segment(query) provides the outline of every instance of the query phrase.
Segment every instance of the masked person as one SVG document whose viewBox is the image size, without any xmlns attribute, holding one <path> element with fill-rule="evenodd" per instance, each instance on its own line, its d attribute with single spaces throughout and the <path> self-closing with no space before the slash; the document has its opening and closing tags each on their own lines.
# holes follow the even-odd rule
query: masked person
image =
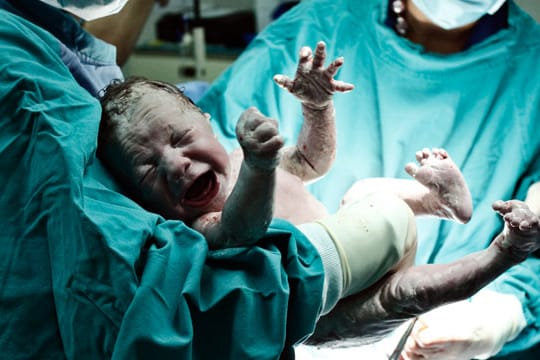
<svg viewBox="0 0 540 360">
<path fill-rule="evenodd" d="M 419 221 L 417 264 L 445 263 L 488 246 L 503 226 L 495 215 L 486 211 L 494 199 L 524 198 L 530 204 L 539 203 L 535 184 L 540 179 L 540 139 L 534 136 L 540 129 L 540 83 L 537 70 L 540 47 L 539 25 L 512 1 L 449 1 L 325 0 L 315 2 L 302 2 L 265 29 L 235 63 L 212 87 L 198 105 L 212 115 L 215 130 L 230 149 L 233 145 L 234 120 L 246 106 L 256 105 L 263 113 L 280 120 L 280 130 L 288 141 L 296 137 L 300 128 L 301 110 L 290 95 L 277 92 L 265 79 L 270 75 L 290 72 L 296 67 L 290 54 L 303 45 L 325 40 L 329 57 L 345 56 L 349 64 L 338 75 L 356 86 L 356 91 L 335 100 L 338 149 L 334 166 L 324 178 L 309 186 L 310 190 L 329 208 L 335 207 L 344 192 L 358 180 L 370 177 L 401 177 L 404 155 L 422 146 L 442 146 L 450 152 L 468 183 L 473 197 L 474 215 L 467 226 Z M 540 258 L 531 255 L 524 263 L 512 268 L 475 296 L 457 306 L 444 306 L 421 318 L 405 351 L 409 358 L 456 359 L 485 358 L 497 355 L 535 360 L 540 336 L 540 278 Z"/>
</svg>

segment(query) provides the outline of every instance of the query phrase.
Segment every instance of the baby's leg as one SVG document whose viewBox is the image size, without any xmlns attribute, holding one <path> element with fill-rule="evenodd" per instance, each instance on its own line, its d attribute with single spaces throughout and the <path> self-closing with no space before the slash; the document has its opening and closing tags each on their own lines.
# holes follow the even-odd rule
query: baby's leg
<svg viewBox="0 0 540 360">
<path fill-rule="evenodd" d="M 532 212 L 524 202 L 512 200 L 505 202 L 499 201 L 493 204 L 493 209 L 503 216 L 505 223 L 504 229 L 487 249 L 473 253 L 447 264 L 418 265 L 390 274 L 371 287 L 360 293 L 351 296 L 339 302 L 331 312 L 320 320 L 311 341 L 316 344 L 339 339 L 353 339 L 357 342 L 377 340 L 394 329 L 406 320 L 448 303 L 467 299 L 510 268 L 524 260 L 540 247 L 540 218 Z"/>
<path fill-rule="evenodd" d="M 469 221 L 472 214 L 472 199 L 466 183 L 460 171 L 445 150 L 437 149 L 429 150 L 425 149 L 416 153 L 418 164 L 408 163 L 404 169 L 417 181 L 403 179 L 381 178 L 370 178 L 357 181 L 345 195 L 342 201 L 342 206 L 357 201 L 368 193 L 377 192 L 391 192 L 406 202 L 416 216 L 427 215 L 454 220 L 458 222 L 465 223 Z"/>
<path fill-rule="evenodd" d="M 340 258 L 344 278 L 343 287 L 343 293 L 347 295 L 358 292 L 371 286 L 387 273 L 413 265 L 417 245 L 416 238 L 416 225 L 414 215 L 406 203 L 394 195 L 380 192 L 368 194 L 359 201 L 342 208 L 335 213 L 317 221 L 326 231 L 334 242 L 335 246 Z"/>
<path fill-rule="evenodd" d="M 415 212 L 425 215 L 431 215 L 454 220 L 465 223 L 469 221 L 472 215 L 472 201 L 470 192 L 461 172 L 444 149 L 435 149 L 424 149 L 416 153 L 416 158 L 420 166 L 414 163 L 408 163 L 405 168 L 408 174 L 414 178 L 428 189 L 428 193 L 419 192 L 418 197 L 414 203 L 418 208 Z"/>
<path fill-rule="evenodd" d="M 495 239 L 493 243 L 498 246 L 503 252 L 512 257 L 518 262 L 525 260 L 529 254 L 540 248 L 540 218 L 532 212 L 529 206 L 524 202 L 516 200 L 508 201 L 497 201 L 492 205 L 493 209 L 499 213 L 503 217 L 505 224 L 503 232 Z"/>
</svg>

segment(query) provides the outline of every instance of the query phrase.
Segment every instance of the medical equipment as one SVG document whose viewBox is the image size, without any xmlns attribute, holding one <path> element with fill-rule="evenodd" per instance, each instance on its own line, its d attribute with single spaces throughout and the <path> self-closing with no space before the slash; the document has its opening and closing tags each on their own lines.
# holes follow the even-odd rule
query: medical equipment
<svg viewBox="0 0 540 360">
<path fill-rule="evenodd" d="M 405 346 L 406 342 L 412 331 L 416 322 L 418 319 L 416 316 L 410 323 L 401 337 L 399 341 L 391 355 L 389 356 L 388 360 L 398 360 Z"/>
</svg>

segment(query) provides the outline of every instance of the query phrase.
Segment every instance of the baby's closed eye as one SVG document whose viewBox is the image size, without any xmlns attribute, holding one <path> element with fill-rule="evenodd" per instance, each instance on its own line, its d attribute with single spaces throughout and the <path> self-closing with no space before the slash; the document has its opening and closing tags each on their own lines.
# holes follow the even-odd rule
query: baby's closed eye
<svg viewBox="0 0 540 360">
<path fill-rule="evenodd" d="M 190 138 L 191 129 L 189 129 L 183 132 L 172 132 L 170 138 L 170 142 L 171 146 L 175 148 L 180 147 L 184 145 L 189 142 Z"/>
</svg>

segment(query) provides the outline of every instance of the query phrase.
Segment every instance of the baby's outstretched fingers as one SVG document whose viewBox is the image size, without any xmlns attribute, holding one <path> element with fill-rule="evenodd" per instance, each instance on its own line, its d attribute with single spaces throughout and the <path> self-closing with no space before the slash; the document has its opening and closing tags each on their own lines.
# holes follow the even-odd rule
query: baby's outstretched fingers
<svg viewBox="0 0 540 360">
<path fill-rule="evenodd" d="M 344 63 L 344 58 L 342 57 L 340 57 L 336 59 L 326 68 L 325 73 L 329 78 L 333 78 L 336 74 L 339 69 Z"/>
<path fill-rule="evenodd" d="M 535 216 L 525 203 L 521 201 L 517 200 L 511 200 L 507 201 L 497 200 L 492 204 L 492 208 L 504 218 L 509 215 L 508 219 L 515 219 L 527 217 L 528 218 L 535 217 Z"/>
<path fill-rule="evenodd" d="M 288 77 L 284 75 L 278 74 L 279 75 L 275 75 L 273 79 L 276 84 L 281 87 L 289 91 L 290 92 L 292 92 L 293 84 L 293 80 Z"/>
<path fill-rule="evenodd" d="M 305 105 L 315 109 L 325 109 L 332 100 L 332 97 L 335 92 L 346 92 L 351 91 L 354 87 L 353 85 L 342 81 L 335 80 L 334 77 L 339 69 L 344 64 L 344 59 L 340 57 L 333 61 L 328 67 L 323 67 L 327 56 L 325 43 L 320 41 L 315 49 L 314 55 L 310 48 L 306 46 L 301 48 L 299 55 L 299 59 L 296 73 L 292 79 L 289 78 L 284 75 L 275 75 L 273 79 L 278 85 L 291 93 Z"/>
<path fill-rule="evenodd" d="M 304 73 L 308 72 L 311 70 L 313 57 L 312 56 L 312 49 L 306 46 L 300 49 L 299 56 L 299 61 L 297 69 L 297 72 Z"/>
<path fill-rule="evenodd" d="M 344 92 L 348 92 L 354 89 L 354 85 L 343 81 L 336 80 L 333 82 L 335 91 L 346 93 Z"/>
<path fill-rule="evenodd" d="M 313 61 L 312 67 L 315 68 L 322 68 L 326 59 L 326 45 L 323 41 L 319 41 L 315 50 L 315 55 Z"/>
</svg>

